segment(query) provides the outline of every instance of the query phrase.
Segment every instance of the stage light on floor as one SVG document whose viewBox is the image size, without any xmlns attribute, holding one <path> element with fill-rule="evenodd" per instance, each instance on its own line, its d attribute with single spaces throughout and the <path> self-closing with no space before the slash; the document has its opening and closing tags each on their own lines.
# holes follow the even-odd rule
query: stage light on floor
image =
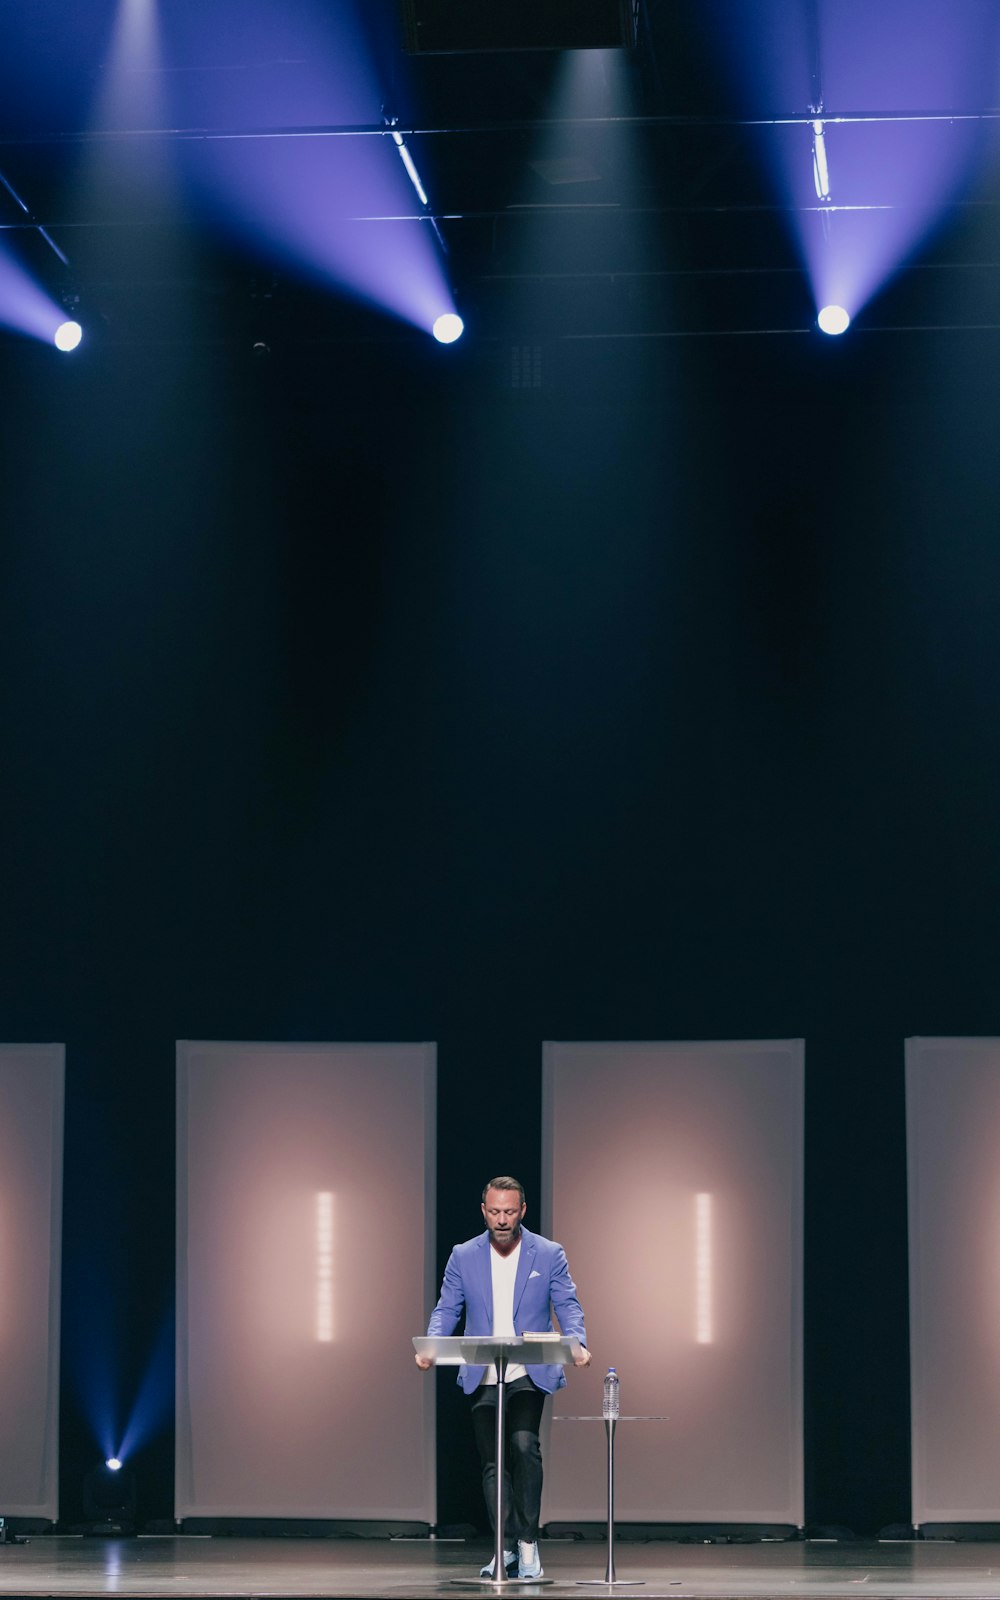
<svg viewBox="0 0 1000 1600">
<path fill-rule="evenodd" d="M 820 311 L 817 318 L 818 327 L 827 335 L 836 336 L 844 333 L 850 325 L 850 317 L 848 313 L 843 307 L 836 305 L 826 305 Z"/>
<path fill-rule="evenodd" d="M 83 1483 L 83 1509 L 87 1532 L 94 1534 L 114 1534 L 127 1535 L 134 1531 L 137 1500 L 135 1475 L 131 1468 L 125 1468 L 122 1459 L 112 1456 L 103 1460 L 86 1473 Z"/>
<path fill-rule="evenodd" d="M 60 324 L 54 335 L 54 343 L 61 352 L 67 353 L 76 349 L 81 342 L 83 335 L 82 327 L 77 321 L 69 320 Z"/>
<path fill-rule="evenodd" d="M 446 313 L 439 316 L 434 322 L 432 331 L 435 339 L 442 344 L 451 344 L 458 340 L 464 332 L 464 324 L 460 316 L 454 313 Z"/>
</svg>

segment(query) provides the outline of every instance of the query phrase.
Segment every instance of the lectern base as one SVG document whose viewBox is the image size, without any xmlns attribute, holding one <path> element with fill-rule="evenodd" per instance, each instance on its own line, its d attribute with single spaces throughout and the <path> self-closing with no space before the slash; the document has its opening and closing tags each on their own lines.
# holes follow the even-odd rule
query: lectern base
<svg viewBox="0 0 1000 1600">
<path fill-rule="evenodd" d="M 448 1581 L 449 1587 L 462 1587 L 475 1590 L 490 1590 L 496 1592 L 501 1592 L 511 1587 L 515 1587 L 520 1591 L 527 1587 L 540 1587 L 549 1585 L 556 1580 L 543 1577 L 526 1578 L 510 1577 L 500 1580 L 489 1577 L 479 1577 L 477 1578 L 453 1578 Z"/>
<path fill-rule="evenodd" d="M 459 1589 L 493 1589 L 495 1595 L 499 1590 L 506 1589 L 542 1589 L 548 1584 L 554 1584 L 556 1578 L 450 1578 L 447 1583 L 451 1590 L 458 1584 Z"/>
</svg>

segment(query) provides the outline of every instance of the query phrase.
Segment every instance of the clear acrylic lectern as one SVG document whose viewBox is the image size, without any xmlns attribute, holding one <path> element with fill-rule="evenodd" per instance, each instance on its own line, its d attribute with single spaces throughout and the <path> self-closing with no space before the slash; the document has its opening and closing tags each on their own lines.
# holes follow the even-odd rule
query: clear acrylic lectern
<svg viewBox="0 0 1000 1600">
<path fill-rule="evenodd" d="M 582 1347 L 578 1340 L 554 1333 L 526 1334 L 517 1337 L 469 1336 L 417 1336 L 412 1341 L 417 1355 L 428 1358 L 436 1365 L 494 1366 L 497 1378 L 495 1540 L 493 1578 L 469 1580 L 488 1587 L 513 1583 L 548 1583 L 545 1579 L 511 1579 L 507 1577 L 503 1556 L 505 1511 L 504 1500 L 504 1438 L 506 1371 L 510 1362 L 529 1367 L 533 1365 L 564 1365 L 574 1362 Z"/>
</svg>

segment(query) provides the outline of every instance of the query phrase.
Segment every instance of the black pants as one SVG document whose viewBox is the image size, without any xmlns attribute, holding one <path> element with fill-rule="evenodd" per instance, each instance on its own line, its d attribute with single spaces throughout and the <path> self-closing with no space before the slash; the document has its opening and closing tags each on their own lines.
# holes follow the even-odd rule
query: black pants
<svg viewBox="0 0 1000 1600">
<path fill-rule="evenodd" d="M 505 1391 L 505 1455 L 504 1488 L 505 1521 L 504 1540 L 505 1548 L 513 1549 L 516 1540 L 537 1541 L 543 1476 L 539 1432 L 545 1396 L 528 1377 L 515 1380 Z M 472 1396 L 472 1417 L 475 1437 L 482 1467 L 482 1482 L 491 1528 L 495 1532 L 496 1464 L 496 1386 L 482 1385 Z"/>
</svg>

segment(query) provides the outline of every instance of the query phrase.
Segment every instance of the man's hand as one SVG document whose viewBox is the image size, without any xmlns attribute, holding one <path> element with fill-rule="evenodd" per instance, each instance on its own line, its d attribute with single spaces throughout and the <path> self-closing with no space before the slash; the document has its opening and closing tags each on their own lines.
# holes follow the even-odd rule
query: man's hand
<svg viewBox="0 0 1000 1600">
<path fill-rule="evenodd" d="M 417 1367 L 422 1371 L 427 1371 L 434 1365 L 433 1361 L 428 1357 L 419 1353 L 414 1356 Z"/>
<path fill-rule="evenodd" d="M 585 1347 L 581 1346 L 578 1352 L 574 1357 L 574 1366 L 580 1368 L 584 1368 L 590 1365 L 592 1359 L 592 1353 Z"/>
</svg>

